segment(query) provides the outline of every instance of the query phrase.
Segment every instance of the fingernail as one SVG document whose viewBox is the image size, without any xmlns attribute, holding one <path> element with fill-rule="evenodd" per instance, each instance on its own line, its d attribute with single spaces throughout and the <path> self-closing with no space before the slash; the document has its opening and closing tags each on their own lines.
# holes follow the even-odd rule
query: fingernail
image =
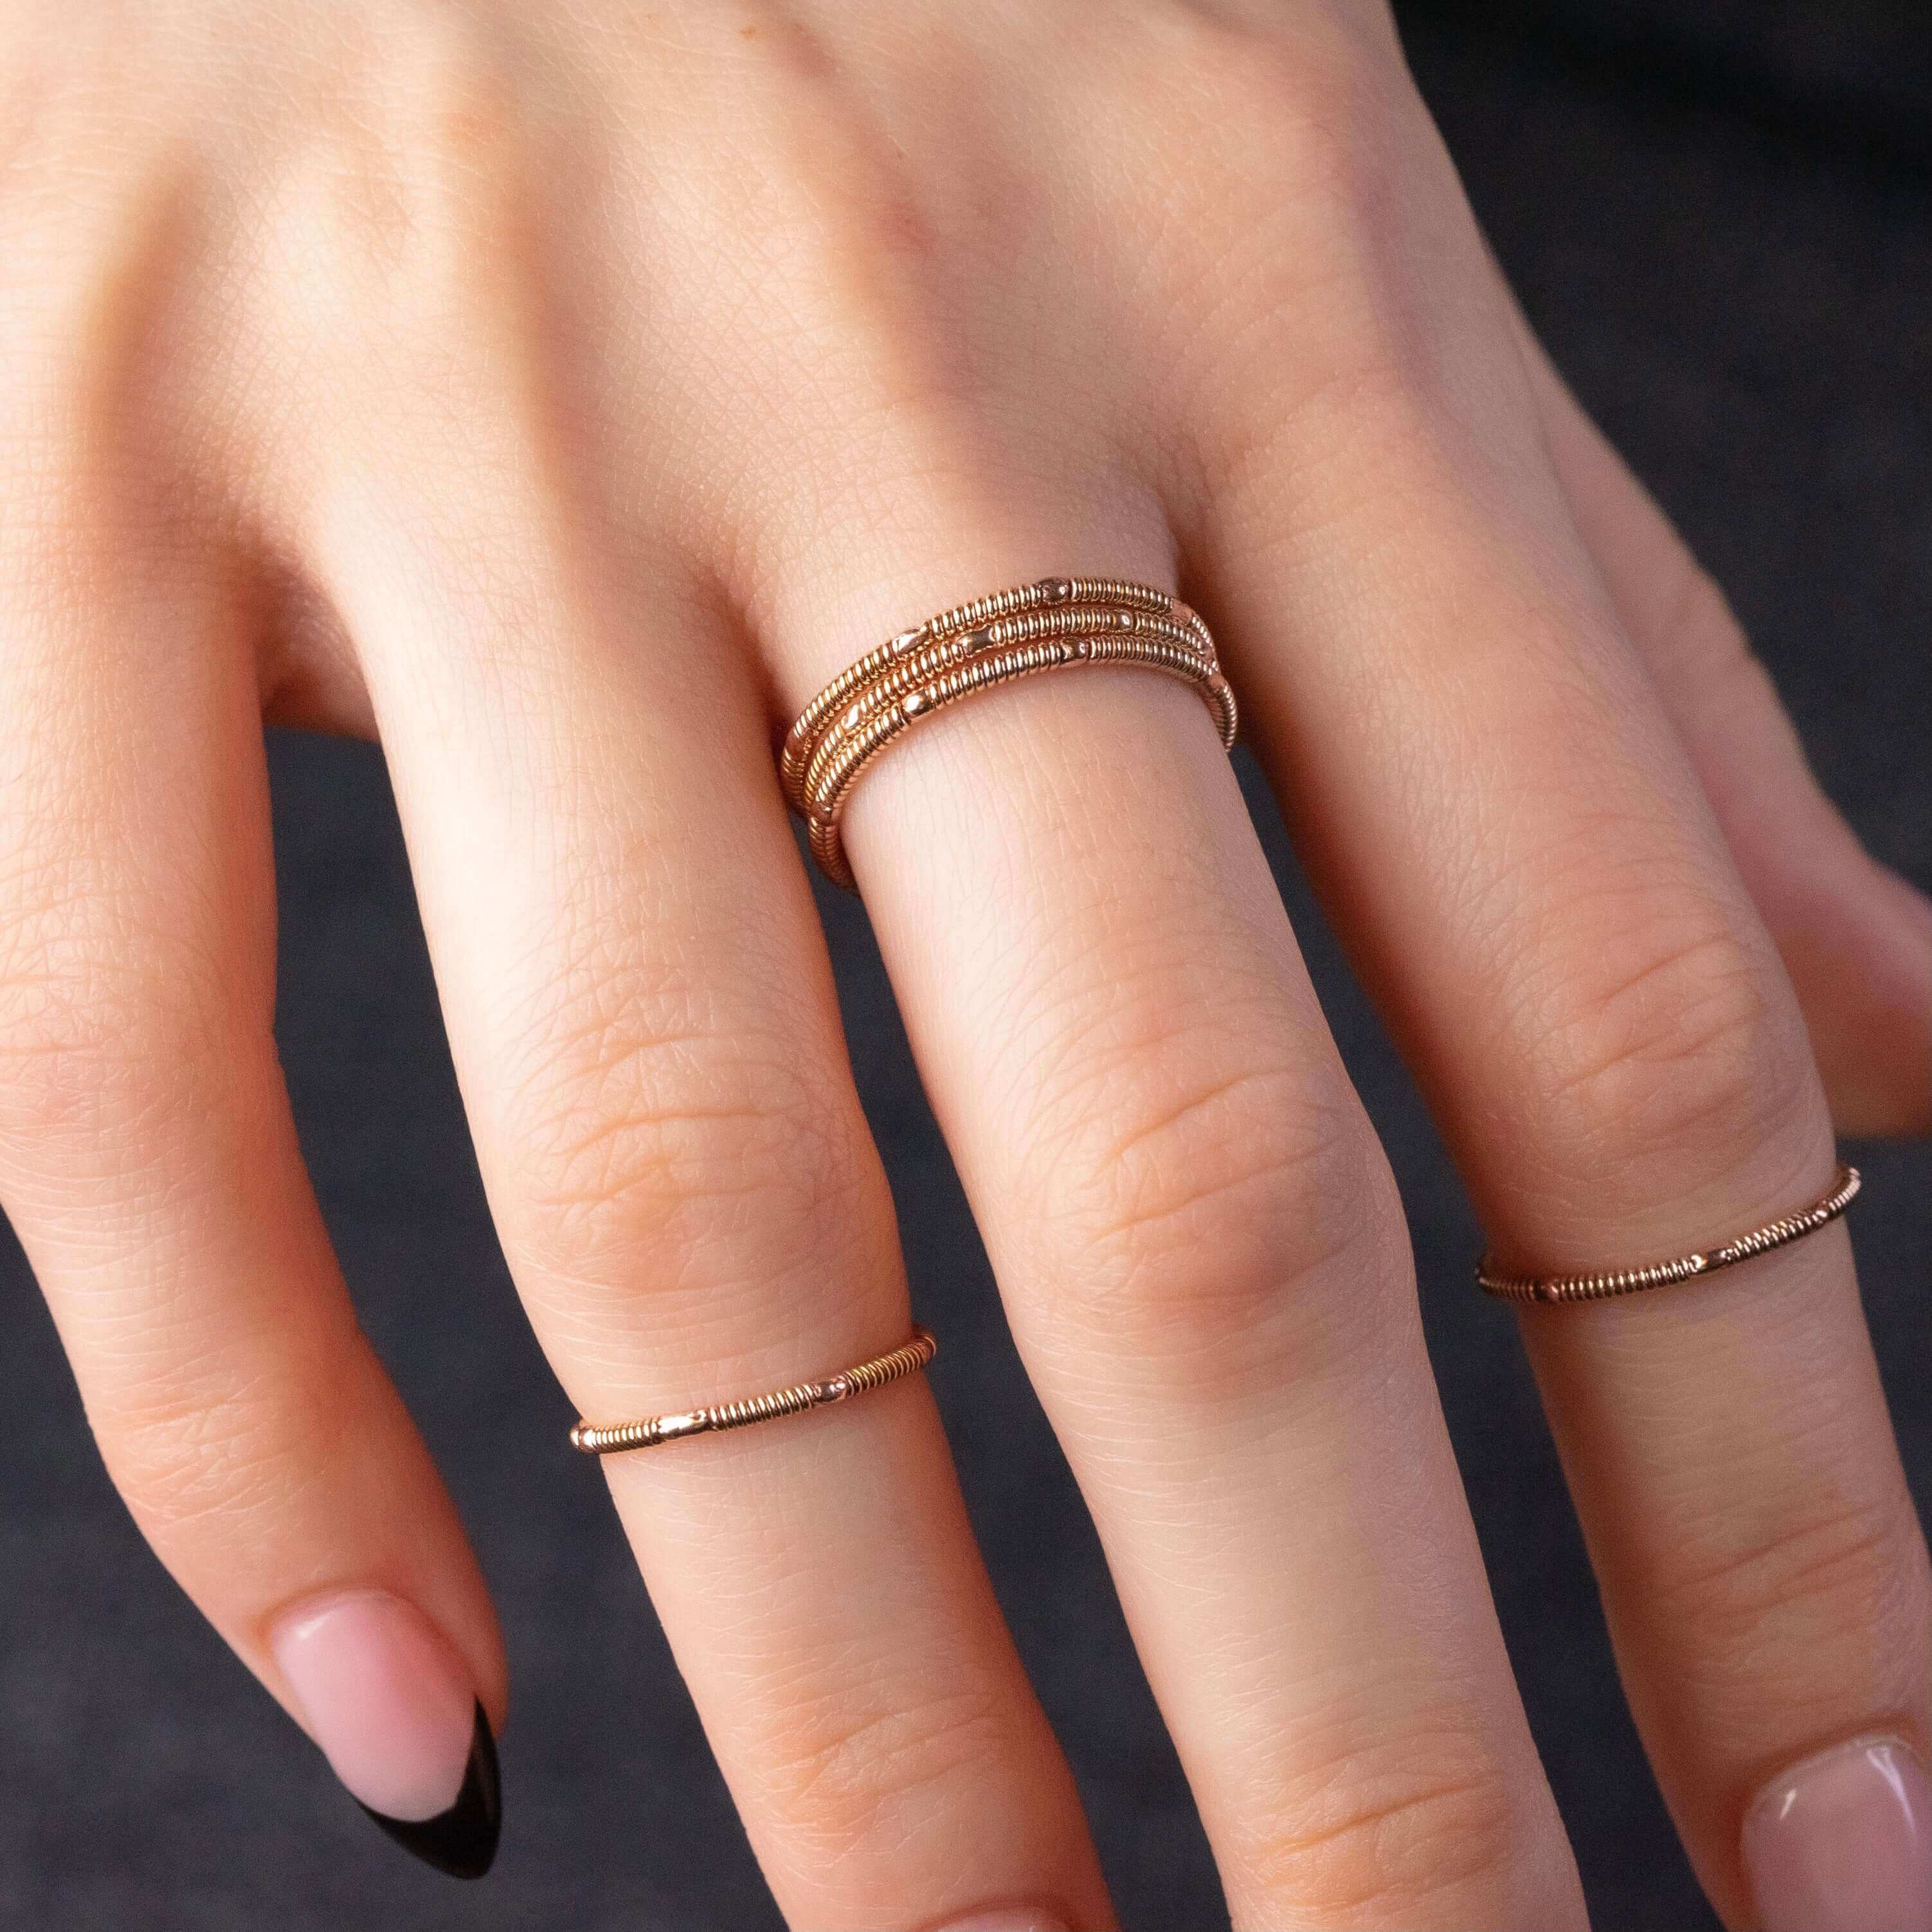
<svg viewBox="0 0 1932 1932">
<path fill-rule="evenodd" d="M 976 1913 L 962 1919 L 950 1922 L 940 1932 L 1071 1932 L 1064 1920 L 1054 1915 L 1024 1907 L 1003 1907 Z"/>
<path fill-rule="evenodd" d="M 472 1686 L 447 1643 L 413 1606 L 383 1592 L 356 1592 L 302 1607 L 284 1618 L 270 1635 L 271 1648 L 311 1733 L 340 1781 L 377 1826 L 428 1864 L 458 1878 L 480 1878 L 494 1860 L 500 1828 L 500 1785 L 494 1736 Z"/>
<path fill-rule="evenodd" d="M 1932 1932 L 1932 1780 L 1916 1755 L 1897 1739 L 1862 1738 L 1802 1760 L 1772 1781 L 1754 1802 L 1744 1822 L 1743 1856 L 1762 1932 Z"/>
</svg>

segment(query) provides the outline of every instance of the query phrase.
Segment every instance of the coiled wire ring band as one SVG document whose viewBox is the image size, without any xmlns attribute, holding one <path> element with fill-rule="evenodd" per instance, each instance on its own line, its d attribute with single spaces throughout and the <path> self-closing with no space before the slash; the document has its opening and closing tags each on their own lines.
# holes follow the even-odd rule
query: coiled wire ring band
<svg viewBox="0 0 1932 1932">
<path fill-rule="evenodd" d="M 1487 1254 L 1477 1266 L 1478 1286 L 1493 1297 L 1522 1302 L 1570 1303 L 1613 1298 L 1670 1285 L 1714 1272 L 1796 1241 L 1843 1215 L 1861 1189 L 1861 1178 L 1856 1168 L 1843 1165 L 1829 1191 L 1810 1206 L 1774 1220 L 1713 1248 L 1636 1268 L 1582 1275 L 1537 1277 L 1507 1275 L 1495 1270 Z"/>
<path fill-rule="evenodd" d="M 788 802 L 807 820 L 814 858 L 829 877 L 850 890 L 854 884 L 838 832 L 838 820 L 857 778 L 905 729 L 944 706 L 1010 680 L 1051 670 L 1087 665 L 1136 665 L 1190 683 L 1212 713 L 1225 747 L 1234 744 L 1238 712 L 1206 625 L 1187 604 L 1152 586 L 1108 578 L 1048 578 L 959 604 L 861 657 L 814 698 L 790 730 L 780 753 L 780 777 Z"/>
<path fill-rule="evenodd" d="M 643 1448 L 684 1438 L 744 1427 L 842 1401 L 922 1370 L 937 1354 L 937 1340 L 927 1329 L 916 1326 L 906 1343 L 826 1378 L 798 1384 L 753 1397 L 620 1424 L 594 1426 L 580 1419 L 571 1430 L 570 1443 L 580 1452 L 601 1456 Z"/>
</svg>

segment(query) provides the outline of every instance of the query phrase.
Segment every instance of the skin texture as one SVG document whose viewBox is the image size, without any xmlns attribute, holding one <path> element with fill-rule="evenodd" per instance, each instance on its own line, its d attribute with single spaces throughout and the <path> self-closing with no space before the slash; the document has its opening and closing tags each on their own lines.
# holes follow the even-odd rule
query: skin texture
<svg viewBox="0 0 1932 1932">
<path fill-rule="evenodd" d="M 889 1192 L 853 1089 L 805 875 L 770 767 L 773 732 L 860 650 L 959 597 L 1052 572 L 1121 574 L 1179 586 L 1208 616 L 1302 854 L 1428 1094 L 1504 1260 L 1555 1269 L 1668 1255 L 1754 1226 L 1822 1191 L 1834 1130 L 1922 1130 L 1932 1110 L 1932 914 L 1832 813 L 1719 598 L 1550 371 L 1502 287 L 1375 5 L 694 5 L 28 2 L 0 28 L 0 1194 L 48 1292 L 110 1469 L 163 1562 L 298 1722 L 275 1639 L 302 1604 L 382 1592 L 420 1611 L 500 1728 L 506 1671 L 487 1594 L 435 1471 L 356 1325 L 301 1166 L 271 1033 L 274 942 L 261 719 L 380 736 L 391 766 L 484 1180 L 530 1317 L 572 1401 L 614 1418 L 778 1384 L 895 1344 L 911 1318 Z M 1099 1523 L 1138 1643 L 1198 1796 L 1238 1925 L 1576 1926 L 1581 1898 L 1504 1657 L 1423 1350 L 1400 1202 L 1322 1018 L 1226 760 L 1190 696 L 1130 673 L 1043 680 L 932 719 L 866 777 L 847 815 L 848 846 L 1025 1358 Z M 918 1381 L 792 1423 L 606 1464 L 614 1499 L 780 1904 L 799 1925 L 939 1926 L 998 1907 L 1097 1928 L 1112 1921 L 1078 1804 L 973 1550 L 930 1396 Z M 1838 1228 L 1690 1290 L 1523 1319 L 1645 1738 L 1694 1862 L 1727 1922 L 1752 1924 L 1741 1823 L 1782 1768 L 1856 1736 L 1928 1748 L 1927 1574 Z"/>
</svg>

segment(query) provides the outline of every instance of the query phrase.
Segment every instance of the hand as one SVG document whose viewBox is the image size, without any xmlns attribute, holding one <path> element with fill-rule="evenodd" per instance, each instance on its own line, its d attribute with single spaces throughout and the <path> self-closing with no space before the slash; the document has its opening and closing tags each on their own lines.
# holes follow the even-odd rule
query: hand
<svg viewBox="0 0 1932 1932">
<path fill-rule="evenodd" d="M 380 736 L 393 773 L 479 1159 L 506 1256 L 571 1399 L 594 1418 L 676 1408 L 787 1382 L 892 1346 L 911 1319 L 885 1181 L 855 1096 L 772 743 L 812 693 L 863 649 L 958 599 L 1052 572 L 1173 584 L 1212 624 L 1292 830 L 1504 1258 L 1555 1270 L 1671 1254 L 1768 1220 L 1820 1192 L 1856 1131 L 1923 1127 L 1932 1108 L 1932 916 L 1856 849 L 1715 593 L 1564 394 L 1513 308 L 1370 4 L 16 5 L 0 23 L 0 1193 L 50 1298 L 115 1481 L 172 1572 L 350 1788 L 418 1849 L 461 1870 L 487 1863 L 495 1823 L 472 1756 L 478 1702 L 500 1726 L 506 1682 L 493 1615 L 460 1526 L 397 1396 L 356 1329 L 295 1144 L 274 1048 L 263 718 Z M 1097 1520 L 1240 1924 L 1564 1927 L 1582 1921 L 1576 1880 L 1499 1638 L 1423 1351 L 1400 1203 L 1312 995 L 1237 788 L 1204 714 L 1166 681 L 1127 671 L 1041 679 L 931 720 L 854 795 L 846 841 L 1030 1372 Z M 1772 1928 L 1925 1907 L 1898 1810 L 1927 1801 L 1926 1556 L 1903 1484 L 1838 1226 L 1708 1281 L 1523 1323 L 1597 1565 L 1634 1710 L 1702 1881 L 1726 1920 Z M 628 1535 L 780 1904 L 801 1927 L 1112 1922 L 1064 1764 L 1019 1670 L 972 1545 L 934 1411 L 917 1381 L 782 1424 L 604 1466 Z M 1870 1848 L 1834 1880 L 1810 1870 L 1822 1816 Z"/>
</svg>

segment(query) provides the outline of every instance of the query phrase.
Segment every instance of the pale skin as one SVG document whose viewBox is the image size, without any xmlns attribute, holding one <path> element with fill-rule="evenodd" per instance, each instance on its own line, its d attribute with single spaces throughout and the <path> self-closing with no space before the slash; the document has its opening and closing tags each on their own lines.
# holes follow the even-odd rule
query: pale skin
<svg viewBox="0 0 1932 1932">
<path fill-rule="evenodd" d="M 508 1677 L 490 1600 L 435 1468 L 357 1327 L 304 1173 L 278 1067 L 262 718 L 380 738 L 393 775 L 467 1113 L 506 1256 L 555 1372 L 582 1414 L 613 1420 L 776 1386 L 894 1346 L 913 1319 L 886 1183 L 853 1089 L 822 938 L 771 764 L 774 732 L 861 650 L 960 598 L 1053 572 L 1110 573 L 1180 589 L 1207 616 L 1300 852 L 1431 1103 L 1500 1256 L 1550 1270 L 1656 1258 L 1740 1232 L 1823 1192 L 1841 1132 L 1920 1131 L 1932 1112 L 1932 916 L 1837 818 L 1718 595 L 1559 384 L 1516 313 L 1371 1 L 668 4 L 32 2 L 0 28 L 0 1195 L 49 1297 L 112 1475 L 159 1556 L 248 1666 L 310 1728 L 272 1637 L 304 1604 L 382 1592 L 418 1610 L 500 1728 Z M 1424 1354 L 1400 1202 L 1316 1005 L 1228 764 L 1198 703 L 1161 678 L 1114 671 L 1038 679 L 930 720 L 866 776 L 845 819 L 848 849 L 1032 1379 L 1096 1520 L 1134 1636 L 1201 1808 L 1237 1926 L 1580 1926 L 1576 1874 L 1513 1682 Z M 800 1420 L 608 1461 L 615 1504 L 779 1905 L 798 1927 L 939 1928 L 1000 1909 L 1085 1928 L 1113 1923 L 1079 1807 L 973 1548 L 929 1390 L 917 1378 Z M 1842 1224 L 1706 1283 L 1522 1322 L 1603 1588 L 1630 1702 L 1696 1870 L 1727 1924 L 1760 1922 L 1739 1844 L 1753 1796 L 1808 1754 L 1867 1734 L 1929 1747 L 1927 1559 L 1891 1438 Z"/>
</svg>

